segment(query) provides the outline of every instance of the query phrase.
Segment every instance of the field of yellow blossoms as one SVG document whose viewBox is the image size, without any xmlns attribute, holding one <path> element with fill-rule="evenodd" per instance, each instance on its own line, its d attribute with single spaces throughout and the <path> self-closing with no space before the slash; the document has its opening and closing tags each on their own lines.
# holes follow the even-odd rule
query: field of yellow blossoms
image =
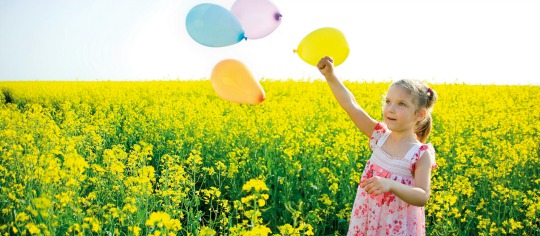
<svg viewBox="0 0 540 236">
<path fill-rule="evenodd" d="M 355 127 L 338 105 L 324 81 L 261 81 L 268 97 L 261 105 L 246 105 L 227 102 L 216 95 L 208 80 L 193 81 L 127 82 L 0 82 L 0 235 L 244 235 L 345 235 L 360 173 L 370 153 L 367 139 Z M 434 109 L 434 130 L 429 140 L 436 148 L 438 167 L 432 176 L 432 194 L 426 209 L 428 235 L 540 235 L 540 86 L 490 86 L 455 84 L 433 84 L 440 98 Z M 346 82 L 360 104 L 377 119 L 381 119 L 382 99 L 389 83 Z"/>
</svg>

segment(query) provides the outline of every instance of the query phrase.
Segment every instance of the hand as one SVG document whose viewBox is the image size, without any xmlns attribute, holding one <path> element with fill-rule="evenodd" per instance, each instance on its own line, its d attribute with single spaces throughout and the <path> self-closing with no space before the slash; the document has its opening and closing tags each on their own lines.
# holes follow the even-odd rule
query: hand
<svg viewBox="0 0 540 236">
<path fill-rule="evenodd" d="M 317 67 L 321 73 L 322 74 L 326 77 L 329 75 L 333 74 L 333 69 L 334 67 L 333 62 L 334 62 L 332 58 L 328 56 L 327 56 L 323 58 L 318 62 Z"/>
<path fill-rule="evenodd" d="M 361 187 L 364 188 L 365 191 L 370 194 L 374 194 L 376 196 L 383 193 L 389 192 L 393 181 L 389 179 L 377 176 L 372 177 L 366 180 L 361 183 Z"/>
</svg>

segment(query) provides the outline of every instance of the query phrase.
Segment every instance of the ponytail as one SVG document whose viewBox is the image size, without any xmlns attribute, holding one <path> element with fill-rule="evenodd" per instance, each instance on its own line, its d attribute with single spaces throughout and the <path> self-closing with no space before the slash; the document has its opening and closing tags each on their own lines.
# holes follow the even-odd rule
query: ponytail
<svg viewBox="0 0 540 236">
<path fill-rule="evenodd" d="M 415 133 L 417 137 L 418 140 L 422 143 L 426 143 L 426 141 L 432 129 L 432 119 L 430 114 L 427 114 L 423 121 L 420 121 L 417 125 L 415 129 Z"/>
</svg>

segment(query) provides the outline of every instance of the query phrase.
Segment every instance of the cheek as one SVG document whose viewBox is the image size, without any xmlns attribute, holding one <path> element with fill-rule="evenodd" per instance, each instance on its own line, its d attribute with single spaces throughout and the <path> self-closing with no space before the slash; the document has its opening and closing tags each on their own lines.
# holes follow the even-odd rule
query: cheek
<svg viewBox="0 0 540 236">
<path fill-rule="evenodd" d="M 414 112 L 409 109 L 410 108 L 404 107 L 399 107 L 396 112 L 397 113 L 401 116 L 413 117 L 414 116 Z"/>
<path fill-rule="evenodd" d="M 385 113 L 388 111 L 388 106 L 384 105 L 382 108 L 382 112 Z"/>
<path fill-rule="evenodd" d="M 414 110 L 407 110 L 406 112 L 409 117 L 411 117 L 411 119 L 416 119 L 417 117 L 417 115 Z"/>
</svg>

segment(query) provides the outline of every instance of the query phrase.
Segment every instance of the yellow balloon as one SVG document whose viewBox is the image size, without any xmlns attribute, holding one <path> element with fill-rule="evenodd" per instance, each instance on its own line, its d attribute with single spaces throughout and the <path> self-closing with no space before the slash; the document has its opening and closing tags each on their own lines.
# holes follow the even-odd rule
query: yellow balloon
<svg viewBox="0 0 540 236">
<path fill-rule="evenodd" d="M 334 65 L 337 66 L 344 62 L 348 56 L 350 50 L 344 34 L 337 29 L 330 27 L 324 27 L 316 30 L 305 36 L 298 46 L 296 51 L 301 59 L 311 65 L 316 66 L 320 59 L 326 56 L 332 57 L 334 61 Z"/>
<path fill-rule="evenodd" d="M 261 104 L 265 99 L 265 93 L 259 82 L 255 80 L 248 68 L 240 61 L 232 59 L 225 59 L 216 64 L 212 70 L 211 79 L 211 83 L 216 93 L 225 100 L 232 102 L 246 104 Z"/>
</svg>

